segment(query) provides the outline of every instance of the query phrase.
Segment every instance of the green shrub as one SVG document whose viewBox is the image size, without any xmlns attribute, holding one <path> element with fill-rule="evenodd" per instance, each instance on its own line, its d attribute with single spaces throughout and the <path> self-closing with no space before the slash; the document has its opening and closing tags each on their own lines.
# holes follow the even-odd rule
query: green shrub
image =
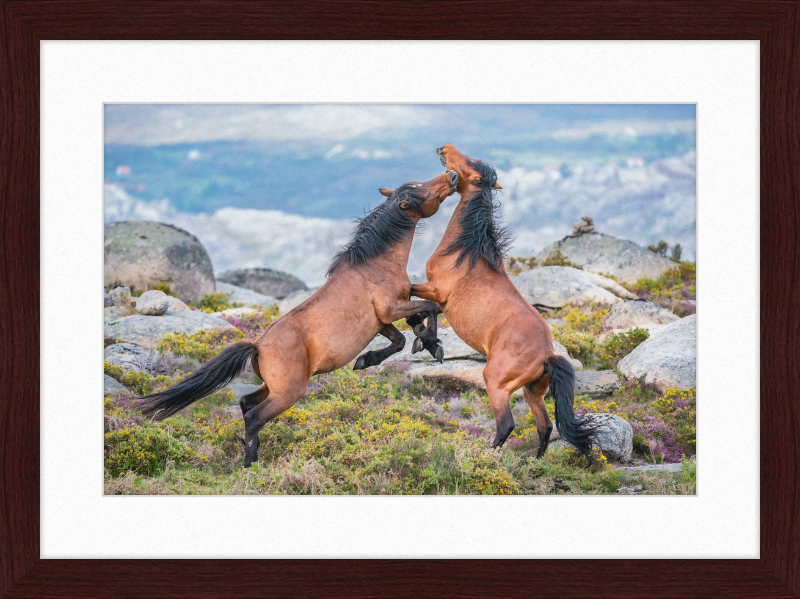
<svg viewBox="0 0 800 599">
<path fill-rule="evenodd" d="M 527 258 L 521 257 L 509 257 L 505 264 L 506 271 L 511 276 L 517 275 L 529 270 L 531 270 L 537 267 L 537 259 L 534 257 Z"/>
<path fill-rule="evenodd" d="M 230 303 L 228 301 L 233 294 L 233 292 L 217 292 L 217 293 L 205 295 L 196 305 L 191 302 L 187 301 L 187 305 L 200 309 L 208 313 L 218 312 L 232 308 L 241 307 L 245 305 L 241 303 Z"/>
<path fill-rule="evenodd" d="M 578 359 L 585 364 L 592 362 L 595 358 L 597 347 L 594 336 L 588 333 L 566 329 L 564 330 L 558 329 L 553 332 L 553 337 L 564 346 L 571 357 Z"/>
<path fill-rule="evenodd" d="M 177 293 L 173 292 L 168 282 L 162 281 L 152 289 L 161 291 L 167 295 L 173 297 L 178 297 Z"/>
<path fill-rule="evenodd" d="M 123 472 L 130 470 L 142 475 L 155 476 L 163 471 L 167 460 L 171 460 L 178 466 L 189 463 L 201 463 L 208 460 L 186 445 L 177 440 L 165 431 L 155 427 L 132 427 L 106 433 L 104 438 L 106 449 L 105 467 L 112 476 L 118 476 Z"/>
<path fill-rule="evenodd" d="M 108 362 L 104 362 L 104 373 L 109 376 L 120 382 L 122 378 L 124 373 L 121 367 Z"/>
<path fill-rule="evenodd" d="M 121 377 L 120 382 L 126 387 L 130 389 L 139 395 L 146 395 L 152 392 L 153 388 L 153 378 L 149 373 L 138 371 L 129 371 Z"/>
<path fill-rule="evenodd" d="M 629 354 L 637 347 L 649 337 L 649 331 L 637 327 L 630 330 L 612 335 L 603 345 L 601 356 L 604 369 L 611 369 L 615 368 L 620 360 Z"/>
<path fill-rule="evenodd" d="M 550 254 L 542 261 L 541 266 L 545 267 L 548 266 L 559 266 L 572 267 L 578 269 L 583 269 L 584 266 L 574 263 L 558 249 Z"/>
<path fill-rule="evenodd" d="M 169 333 L 158 343 L 156 348 L 159 353 L 169 351 L 178 356 L 184 356 L 202 362 L 206 362 L 218 354 L 221 350 L 246 336 L 246 334 L 238 329 L 234 332 L 224 332 L 214 331 L 208 332 L 203 330 L 191 335 L 185 335 L 181 333 Z"/>
<path fill-rule="evenodd" d="M 606 319 L 611 310 L 608 305 L 597 302 L 588 302 L 580 304 L 569 303 L 563 306 L 558 315 L 565 320 L 565 324 L 559 328 L 563 329 L 582 332 L 597 335 L 601 333 Z"/>
</svg>

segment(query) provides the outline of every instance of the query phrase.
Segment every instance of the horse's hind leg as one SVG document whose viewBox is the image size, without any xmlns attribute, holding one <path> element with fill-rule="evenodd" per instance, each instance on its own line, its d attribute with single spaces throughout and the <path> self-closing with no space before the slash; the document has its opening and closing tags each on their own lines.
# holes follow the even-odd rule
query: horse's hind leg
<svg viewBox="0 0 800 599">
<path fill-rule="evenodd" d="M 483 374 L 486 385 L 486 389 L 490 400 L 490 404 L 496 420 L 496 436 L 492 443 L 492 448 L 502 447 L 514 428 L 515 424 L 510 405 L 511 392 L 503 382 L 503 377 L 496 369 L 496 365 L 490 361 L 485 369 Z"/>
<path fill-rule="evenodd" d="M 239 398 L 239 403 L 243 416 L 252 408 L 266 400 L 270 392 L 266 383 L 263 383 L 261 387 L 254 392 L 245 395 Z"/>
<path fill-rule="evenodd" d="M 380 350 L 366 352 L 358 357 L 353 367 L 353 371 L 367 368 L 381 363 L 390 356 L 401 351 L 404 347 L 405 343 L 405 337 L 394 325 L 390 324 L 385 326 L 378 332 L 391 341 L 390 345 Z"/>
<path fill-rule="evenodd" d="M 544 399 L 549 383 L 549 374 L 546 373 L 537 380 L 523 386 L 523 395 L 531 410 L 536 421 L 537 432 L 539 437 L 539 446 L 536 457 L 541 458 L 547 450 L 553 425 L 548 416 Z"/>
<path fill-rule="evenodd" d="M 245 430 L 246 434 L 244 444 L 245 448 L 244 467 L 250 467 L 258 458 L 258 450 L 259 446 L 258 433 L 265 424 L 291 407 L 303 396 L 307 388 L 310 376 L 296 375 L 290 378 L 276 381 L 270 380 L 270 385 L 267 397 L 244 414 Z"/>
</svg>

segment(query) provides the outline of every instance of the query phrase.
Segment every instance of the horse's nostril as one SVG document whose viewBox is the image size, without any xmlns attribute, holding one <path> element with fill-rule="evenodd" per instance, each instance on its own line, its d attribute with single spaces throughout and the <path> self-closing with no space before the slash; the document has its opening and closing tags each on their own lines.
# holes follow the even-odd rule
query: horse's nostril
<svg viewBox="0 0 800 599">
<path fill-rule="evenodd" d="M 454 171 L 449 171 L 450 175 L 450 184 L 453 185 L 457 185 L 458 181 L 458 174 Z"/>
<path fill-rule="evenodd" d="M 436 152 L 437 154 L 441 155 L 444 149 L 444 146 L 442 146 L 438 148 L 437 147 Z"/>
</svg>

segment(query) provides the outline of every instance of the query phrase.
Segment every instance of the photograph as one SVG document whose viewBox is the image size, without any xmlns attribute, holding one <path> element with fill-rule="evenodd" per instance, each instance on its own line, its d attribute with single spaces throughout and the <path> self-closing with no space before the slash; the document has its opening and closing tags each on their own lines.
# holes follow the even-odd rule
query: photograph
<svg viewBox="0 0 800 599">
<path fill-rule="evenodd" d="M 104 333 L 104 495 L 696 495 L 697 263 L 697 104 L 105 104 L 103 109 Z"/>
</svg>

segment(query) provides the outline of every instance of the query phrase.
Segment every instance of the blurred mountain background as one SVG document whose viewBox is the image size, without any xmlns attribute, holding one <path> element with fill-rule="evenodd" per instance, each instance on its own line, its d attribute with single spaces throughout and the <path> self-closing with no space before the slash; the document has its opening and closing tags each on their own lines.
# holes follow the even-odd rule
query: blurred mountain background
<svg viewBox="0 0 800 599">
<path fill-rule="evenodd" d="M 662 240 L 683 245 L 683 259 L 696 259 L 696 105 L 412 105 L 262 105 L 240 104 L 141 105 L 105 104 L 105 221 L 144 219 L 173 224 L 196 235 L 209 251 L 215 271 L 259 265 L 292 273 L 312 285 L 322 284 L 329 260 L 348 239 L 355 219 L 384 200 L 377 188 L 394 187 L 412 180 L 425 181 L 443 172 L 434 149 L 449 141 L 464 153 L 494 165 L 503 189 L 498 195 L 503 221 L 516 237 L 510 254 L 529 256 L 572 231 L 571 223 L 583 216 L 593 217 L 597 231 L 646 245 Z M 423 221 L 415 239 L 408 270 L 411 275 L 424 276 L 424 263 L 438 244 L 458 196 L 446 200 L 436 217 Z"/>
</svg>

